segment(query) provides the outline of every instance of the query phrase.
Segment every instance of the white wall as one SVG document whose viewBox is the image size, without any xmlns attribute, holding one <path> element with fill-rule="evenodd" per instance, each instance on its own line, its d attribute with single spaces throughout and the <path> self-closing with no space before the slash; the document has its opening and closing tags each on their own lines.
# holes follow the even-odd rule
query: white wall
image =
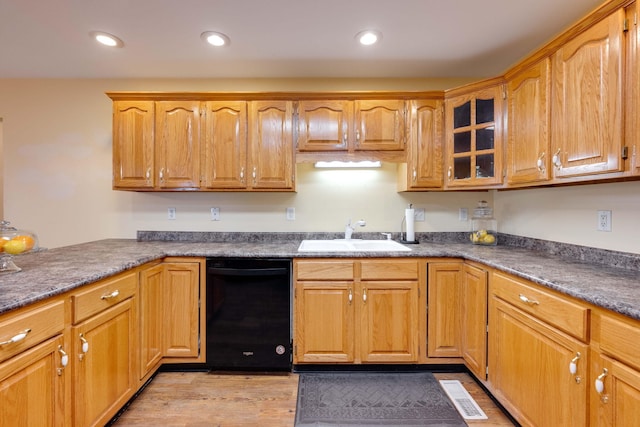
<svg viewBox="0 0 640 427">
<path fill-rule="evenodd" d="M 437 90 L 456 86 L 464 82 L 452 80 L 288 80 L 0 80 L 0 116 L 3 120 L 4 216 L 16 226 L 36 231 L 43 247 L 54 247 L 111 237 L 134 238 L 137 230 L 242 231 L 342 231 L 347 218 L 364 219 L 369 223 L 363 231 L 399 231 L 404 207 L 409 203 L 427 209 L 426 222 L 416 224 L 416 231 L 467 231 L 470 223 L 458 221 L 458 207 L 467 207 L 471 213 L 478 200 L 486 199 L 494 204 L 501 232 L 631 252 L 640 253 L 640 232 L 634 221 L 640 206 L 640 182 L 501 192 L 421 193 L 396 193 L 395 166 L 388 164 L 376 171 L 319 171 L 306 164 L 298 165 L 297 193 L 143 193 L 112 191 L 111 186 L 111 101 L 103 92 L 124 90 L 197 91 L 217 91 L 406 90 Z M 613 210 L 613 233 L 595 232 L 597 209 Z M 221 208 L 221 222 L 209 221 L 209 207 Z M 166 207 L 177 207 L 177 220 L 166 220 Z M 286 207 L 296 207 L 296 221 L 286 221 Z"/>
</svg>

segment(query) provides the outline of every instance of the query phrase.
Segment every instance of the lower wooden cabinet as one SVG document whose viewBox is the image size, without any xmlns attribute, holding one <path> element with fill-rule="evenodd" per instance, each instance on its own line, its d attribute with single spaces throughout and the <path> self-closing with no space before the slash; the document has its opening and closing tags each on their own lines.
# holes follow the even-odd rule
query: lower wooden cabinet
<svg viewBox="0 0 640 427">
<path fill-rule="evenodd" d="M 101 312 L 72 328 L 71 332 L 72 340 L 73 376 L 72 395 L 74 396 L 73 411 L 74 424 L 78 426 L 92 426 L 103 425 L 117 413 L 138 388 L 138 382 L 136 358 L 137 340 L 137 322 L 135 297 L 130 297 Z"/>
<path fill-rule="evenodd" d="M 424 314 L 424 291 L 417 260 L 346 260 L 312 259 L 306 260 L 294 260 L 295 294 L 294 311 L 294 363 L 418 363 L 420 348 L 424 340 L 420 339 L 425 326 L 419 317 Z"/>
<path fill-rule="evenodd" d="M 59 427 L 67 425 L 64 402 L 65 383 L 69 380 L 70 374 L 62 364 L 65 353 L 63 336 L 59 335 L 40 344 L 0 364 L 0 426 L 5 427 L 39 426 L 48 427 Z"/>
<path fill-rule="evenodd" d="M 588 405 L 588 345 L 552 326 L 538 313 L 545 310 L 545 299 L 536 299 L 527 291 L 529 287 L 514 278 L 494 272 L 491 284 L 490 297 L 489 340 L 489 381 L 492 393 L 522 425 L 543 426 L 587 425 Z M 562 318 L 564 312 L 558 309 L 554 316 Z M 569 370 L 573 362 L 575 370 Z M 511 299 L 519 304 L 507 301 Z"/>
<path fill-rule="evenodd" d="M 486 270 L 465 262 L 463 269 L 463 283 L 461 295 L 461 304 L 462 354 L 465 364 L 472 373 L 480 379 L 486 379 L 487 371 L 487 300 L 488 274 Z"/>
<path fill-rule="evenodd" d="M 140 342 L 140 369 L 139 376 L 142 383 L 155 372 L 161 362 L 163 354 L 163 344 L 162 340 L 163 326 L 163 304 L 162 306 L 163 296 L 164 266 L 162 262 L 140 271 L 140 278 L 139 290 Z"/>
<path fill-rule="evenodd" d="M 463 279 L 462 270 L 465 263 L 461 260 L 428 262 L 428 332 L 427 353 L 429 357 L 438 358 L 458 358 L 462 357 L 461 324 L 461 311 L 460 300 L 462 291 Z"/>
</svg>

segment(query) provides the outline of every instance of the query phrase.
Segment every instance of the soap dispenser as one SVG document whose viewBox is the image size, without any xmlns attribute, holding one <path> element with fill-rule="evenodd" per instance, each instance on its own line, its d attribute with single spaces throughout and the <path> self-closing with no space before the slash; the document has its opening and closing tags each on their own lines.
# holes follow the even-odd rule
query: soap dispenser
<svg viewBox="0 0 640 427">
<path fill-rule="evenodd" d="M 487 202 L 483 200 L 479 202 L 477 207 L 474 209 L 474 213 L 472 219 L 472 231 L 470 237 L 471 243 L 479 245 L 497 245 L 497 222 L 493 215 L 492 209 L 489 207 Z"/>
</svg>

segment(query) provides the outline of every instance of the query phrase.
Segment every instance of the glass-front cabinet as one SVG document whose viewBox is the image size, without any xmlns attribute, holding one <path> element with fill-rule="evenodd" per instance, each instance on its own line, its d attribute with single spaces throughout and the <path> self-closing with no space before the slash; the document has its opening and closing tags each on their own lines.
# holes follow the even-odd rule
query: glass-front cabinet
<svg viewBox="0 0 640 427">
<path fill-rule="evenodd" d="M 503 132 L 502 120 L 503 112 L 503 88 L 501 84 L 488 88 L 479 90 L 446 99 L 447 164 L 446 171 L 446 187 L 479 187 L 498 184 L 502 183 L 502 154 Z"/>
</svg>

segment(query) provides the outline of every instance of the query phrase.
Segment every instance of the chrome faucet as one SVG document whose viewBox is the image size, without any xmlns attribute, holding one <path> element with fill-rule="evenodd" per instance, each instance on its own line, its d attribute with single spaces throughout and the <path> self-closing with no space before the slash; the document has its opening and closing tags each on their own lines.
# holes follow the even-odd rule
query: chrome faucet
<svg viewBox="0 0 640 427">
<path fill-rule="evenodd" d="M 355 229 L 353 225 L 351 223 L 352 219 L 349 219 L 347 225 L 346 223 L 345 232 L 345 240 L 350 240 L 352 236 L 352 234 Z M 366 226 L 366 221 L 361 219 L 354 224 L 361 226 L 359 227 L 362 227 Z"/>
</svg>

